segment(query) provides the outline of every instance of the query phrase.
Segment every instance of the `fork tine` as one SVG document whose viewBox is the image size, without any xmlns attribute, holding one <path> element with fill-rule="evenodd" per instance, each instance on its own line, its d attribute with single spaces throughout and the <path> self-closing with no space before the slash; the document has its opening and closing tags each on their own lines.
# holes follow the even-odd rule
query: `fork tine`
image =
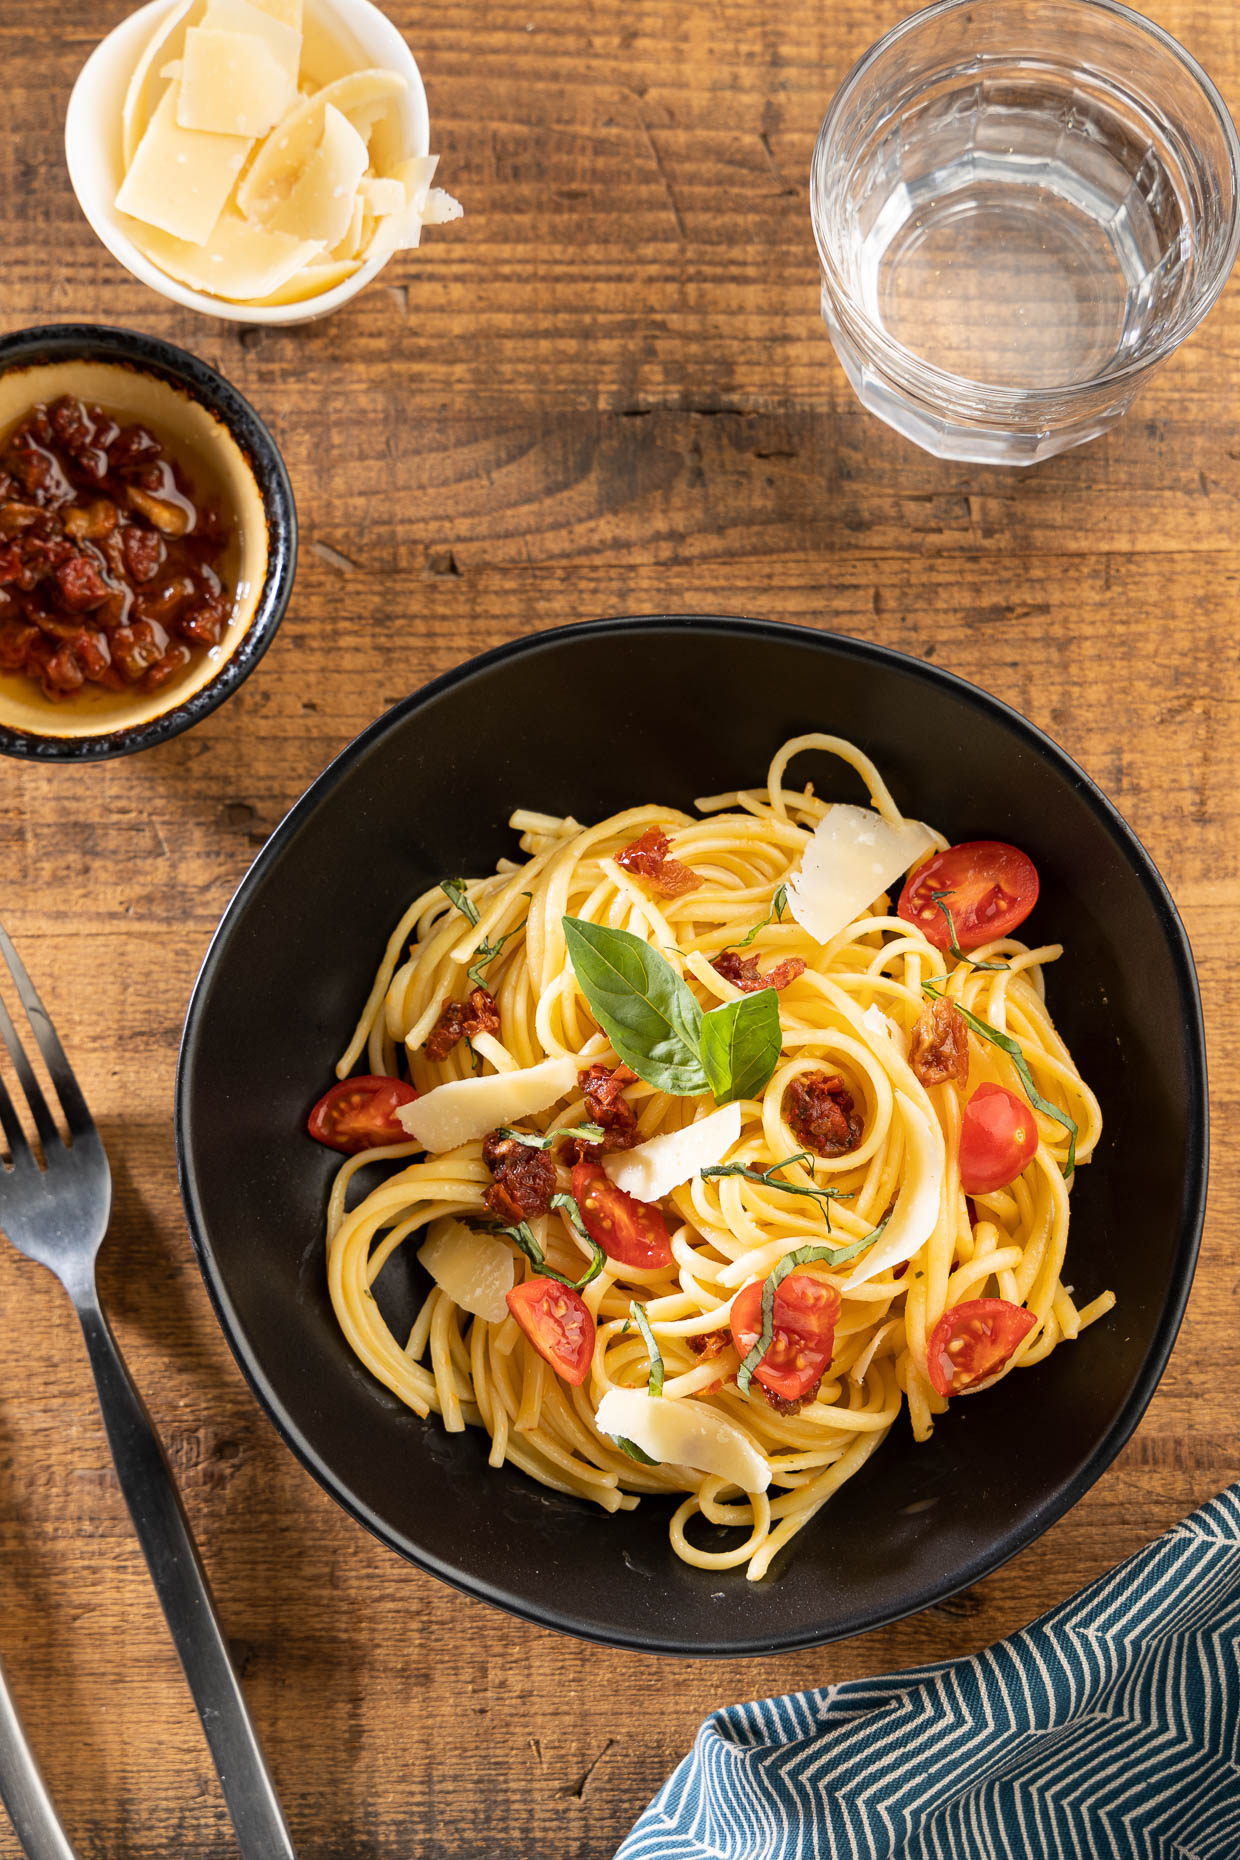
<svg viewBox="0 0 1240 1860">
<path fill-rule="evenodd" d="M 27 1100 L 46 1154 L 49 1144 L 59 1141 L 59 1133 L 3 998 L 0 998 L 0 1039 L 7 1050 L 22 1090 Z"/>
<path fill-rule="evenodd" d="M 11 1097 L 3 1079 L 0 1077 L 0 1124 L 14 1165 L 33 1162 L 33 1154 L 16 1113 Z"/>
<path fill-rule="evenodd" d="M 0 953 L 7 964 L 65 1116 L 71 1136 L 83 1136 L 95 1132 L 95 1125 L 51 1020 L 4 926 L 0 921 Z M 29 1074 L 29 1065 L 23 1052 L 20 1063 L 11 1046 L 10 1052 L 20 1073 L 23 1066 Z M 30 1082 L 41 1104 L 42 1096 L 31 1073 Z M 32 1108 L 37 1120 L 38 1114 L 32 1099 Z M 14 1032 L 14 1043 L 21 1049 Z M 23 1088 L 29 1090 L 23 1078 Z"/>
</svg>

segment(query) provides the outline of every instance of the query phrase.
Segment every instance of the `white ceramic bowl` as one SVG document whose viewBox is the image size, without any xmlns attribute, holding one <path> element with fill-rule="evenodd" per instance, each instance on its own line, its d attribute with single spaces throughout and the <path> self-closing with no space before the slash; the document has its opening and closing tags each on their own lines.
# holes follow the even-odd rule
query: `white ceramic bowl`
<svg viewBox="0 0 1240 1860">
<path fill-rule="evenodd" d="M 75 84 L 67 111 L 65 139 L 69 174 L 81 208 L 102 243 L 131 274 L 169 300 L 213 317 L 253 324 L 282 325 L 303 323 L 327 316 L 369 285 L 382 269 L 388 258 L 371 259 L 346 281 L 315 297 L 279 306 L 250 306 L 191 289 L 162 272 L 134 244 L 114 203 L 123 179 L 122 108 L 131 77 L 155 30 L 177 0 L 151 0 L 112 31 L 90 55 Z M 413 55 L 395 25 L 369 0 L 305 0 L 306 26 L 326 33 L 355 63 L 352 68 L 381 67 L 404 77 L 407 87 L 400 105 L 405 158 L 429 154 L 429 118 L 423 82 Z"/>
</svg>

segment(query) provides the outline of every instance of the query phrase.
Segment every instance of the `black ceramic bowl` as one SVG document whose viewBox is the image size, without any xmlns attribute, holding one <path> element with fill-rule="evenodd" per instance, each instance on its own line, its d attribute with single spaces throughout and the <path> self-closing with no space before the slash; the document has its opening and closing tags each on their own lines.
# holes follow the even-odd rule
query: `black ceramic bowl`
<svg viewBox="0 0 1240 1860">
<path fill-rule="evenodd" d="M 617 1645 L 678 1653 L 732 1655 L 792 1648 L 862 1631 L 926 1606 L 987 1574 L 1037 1536 L 1089 1488 L 1129 1436 L 1156 1386 L 1182 1318 L 1203 1219 L 1207 1148 L 1204 1046 L 1192 955 L 1168 893 L 1137 839 L 1086 776 L 1039 731 L 995 700 L 938 669 L 857 641 L 775 625 L 707 617 L 582 624 L 495 650 L 429 685 L 371 727 L 322 775 L 269 841 L 227 912 L 194 992 L 181 1054 L 177 1114 L 183 1194 L 202 1269 L 239 1363 L 291 1446 L 340 1503 L 395 1550 L 462 1589 L 544 1624 Z M 667 1502 L 610 1517 L 485 1463 L 486 1436 L 420 1421 L 357 1365 L 336 1326 L 325 1283 L 320 1232 L 335 1159 L 303 1135 L 305 1117 L 349 1035 L 390 931 L 408 899 L 447 872 L 486 872 L 515 845 L 505 822 L 517 804 L 592 819 L 649 799 L 689 808 L 695 796 L 762 781 L 772 750 L 807 729 L 844 733 L 874 757 L 901 806 L 958 839 L 1000 837 L 1033 855 L 1043 883 L 1031 933 L 1067 946 L 1048 983 L 1055 1020 L 1102 1101 L 1106 1132 L 1073 1191 L 1071 1277 L 1082 1300 L 1113 1286 L 1119 1307 L 1073 1347 L 942 1417 L 929 1444 L 916 1446 L 905 1422 L 758 1583 L 684 1566 L 667 1545 Z M 853 801 L 836 762 L 795 770 Z"/>
<path fill-rule="evenodd" d="M 51 702 L 28 677 L 0 669 L 0 753 L 41 760 L 88 761 L 130 754 L 178 734 L 212 711 L 247 677 L 268 647 L 289 602 L 296 565 L 297 525 L 293 495 L 284 464 L 272 436 L 254 409 L 222 376 L 187 351 L 140 333 L 92 325 L 61 325 L 31 328 L 0 338 L 0 437 L 6 437 L 36 402 L 72 395 L 153 428 L 191 472 L 197 489 L 214 497 L 231 516 L 233 535 L 228 562 L 235 593 L 233 616 L 220 642 L 156 694 L 87 685 L 68 702 Z"/>
</svg>

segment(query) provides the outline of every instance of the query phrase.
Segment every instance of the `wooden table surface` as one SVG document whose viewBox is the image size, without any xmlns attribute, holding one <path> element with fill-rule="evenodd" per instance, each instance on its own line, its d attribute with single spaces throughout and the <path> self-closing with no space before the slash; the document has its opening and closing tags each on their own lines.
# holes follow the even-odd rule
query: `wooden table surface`
<svg viewBox="0 0 1240 1860">
<path fill-rule="evenodd" d="M 1236 542 L 1240 517 L 1240 301 L 1234 288 L 1111 437 L 1025 474 L 946 464 L 924 457 L 855 406 L 820 325 L 805 179 L 815 130 L 838 79 L 899 8 L 820 0 L 489 0 L 485 6 L 392 5 L 425 73 L 442 178 L 467 210 L 334 319 L 303 329 L 259 332 L 177 311 L 120 271 L 81 219 L 64 172 L 60 132 L 71 81 L 92 43 L 124 13 L 119 0 L 5 0 L 0 43 L 9 99 L 0 150 L 0 329 L 76 318 L 126 325 L 178 340 L 223 370 L 272 424 L 296 484 L 304 539 L 294 603 L 266 660 L 238 695 L 191 733 L 137 758 L 89 768 L 0 765 L 0 909 L 44 990 L 101 1124 L 117 1176 L 117 1211 L 101 1279 L 120 1339 L 168 1447 L 231 1634 L 299 1852 L 307 1860 L 524 1860 L 536 1853 L 604 1860 L 714 1706 L 973 1651 L 1083 1585 L 1238 1475 L 1240 1108 L 1230 1060 L 1240 1036 L 1233 962 L 1240 825 Z M 389 703 L 486 646 L 583 616 L 656 610 L 748 613 L 836 629 L 924 655 L 981 684 L 1043 725 L 1105 787 L 1151 850 L 1183 911 L 1199 963 L 1214 1072 L 1211 1211 L 1190 1310 L 1168 1372 L 1135 1439 L 1085 1500 L 1013 1564 L 957 1599 L 869 1637 L 794 1656 L 708 1664 L 611 1653 L 513 1621 L 405 1566 L 348 1520 L 285 1450 L 236 1369 L 198 1276 L 177 1195 L 171 1113 L 177 1039 L 194 976 L 224 905 L 266 836 L 325 762 Z M 78 1851 L 110 1860 L 234 1852 L 218 1786 L 119 1496 L 69 1306 L 53 1279 L 0 1245 L 0 1654 Z M 1170 0 L 1153 8 L 1234 98 L 1240 90 L 1240 14 L 1230 0 Z"/>
</svg>

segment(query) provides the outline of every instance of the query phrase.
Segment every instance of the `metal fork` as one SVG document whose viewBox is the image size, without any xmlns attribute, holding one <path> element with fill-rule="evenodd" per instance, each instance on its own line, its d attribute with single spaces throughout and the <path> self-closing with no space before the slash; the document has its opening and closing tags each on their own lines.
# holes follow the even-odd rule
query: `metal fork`
<svg viewBox="0 0 1240 1860">
<path fill-rule="evenodd" d="M 55 1092 L 71 1140 L 63 1141 L 4 1001 L 0 997 L 0 1032 L 43 1150 L 42 1168 L 25 1134 L 10 1094 L 0 1077 L 0 1126 L 11 1161 L 0 1161 L 0 1228 L 18 1250 L 52 1270 L 66 1288 L 81 1325 L 120 1486 L 196 1705 L 245 1860 L 296 1860 L 291 1842 L 233 1666 L 194 1539 L 155 1429 L 126 1368 L 98 1298 L 94 1264 L 108 1225 L 111 1197 L 110 1170 L 101 1140 L 52 1023 L 1 923 L 0 947 Z"/>
<path fill-rule="evenodd" d="M 76 1860 L 49 1796 L 2 1672 L 0 1672 L 0 1794 L 28 1860 Z"/>
</svg>

